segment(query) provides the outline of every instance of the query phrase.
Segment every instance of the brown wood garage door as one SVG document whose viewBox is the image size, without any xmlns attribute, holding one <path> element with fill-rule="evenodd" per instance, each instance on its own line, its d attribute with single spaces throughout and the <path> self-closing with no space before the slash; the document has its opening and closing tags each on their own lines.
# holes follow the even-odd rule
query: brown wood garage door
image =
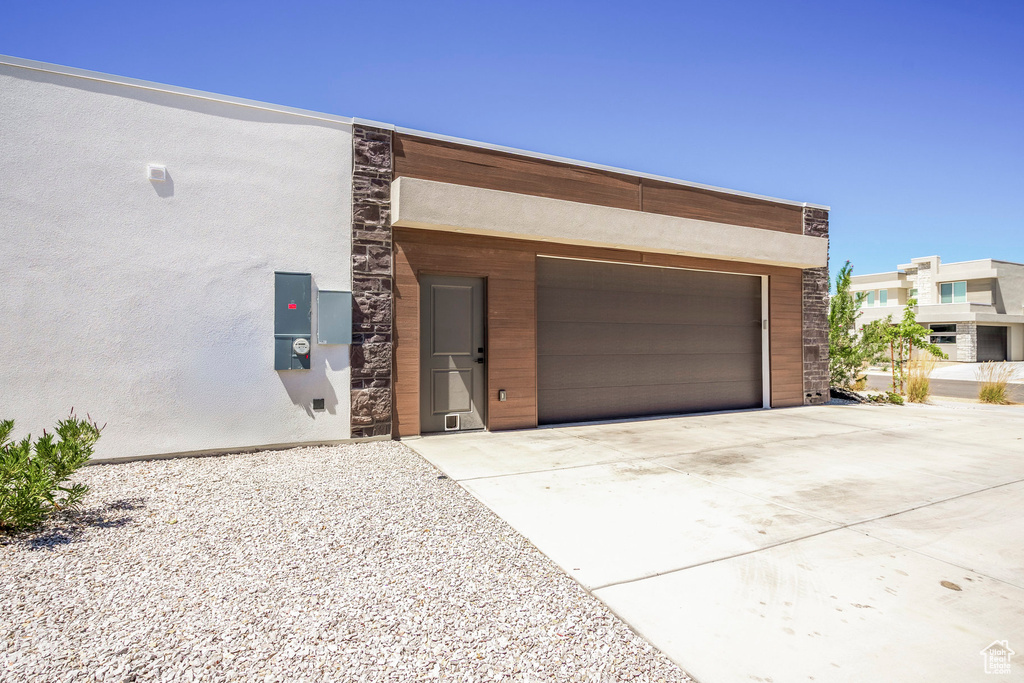
<svg viewBox="0 0 1024 683">
<path fill-rule="evenodd" d="M 553 258 L 537 258 L 538 418 L 542 424 L 623 417 L 762 407 L 761 277 Z"/>
</svg>

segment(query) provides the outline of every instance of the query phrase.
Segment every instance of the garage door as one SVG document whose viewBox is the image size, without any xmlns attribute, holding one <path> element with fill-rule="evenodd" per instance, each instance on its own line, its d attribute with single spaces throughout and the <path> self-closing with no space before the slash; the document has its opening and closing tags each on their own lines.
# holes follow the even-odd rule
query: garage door
<svg viewBox="0 0 1024 683">
<path fill-rule="evenodd" d="M 761 277 L 540 257 L 537 263 L 538 348 L 538 417 L 541 424 L 622 417 L 762 407 Z"/>
<path fill-rule="evenodd" d="M 1007 361 L 1007 354 L 1008 328 L 996 326 L 977 326 L 977 358 L 978 362 L 993 361 Z"/>
</svg>

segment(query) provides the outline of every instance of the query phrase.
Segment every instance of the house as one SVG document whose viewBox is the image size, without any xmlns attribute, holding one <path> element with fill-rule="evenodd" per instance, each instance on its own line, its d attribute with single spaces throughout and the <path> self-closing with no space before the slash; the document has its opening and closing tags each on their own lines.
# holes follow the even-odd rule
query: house
<svg viewBox="0 0 1024 683">
<path fill-rule="evenodd" d="M 913 259 L 892 272 L 852 276 L 850 292 L 863 294 L 861 325 L 891 315 L 898 320 L 908 299 L 916 299 L 917 322 L 931 329 L 930 342 L 939 346 L 953 361 L 968 362 L 1024 360 L 1024 264 L 988 259 L 943 264 L 937 255 Z"/>
<path fill-rule="evenodd" d="M 21 429 L 38 433 L 74 408 L 109 424 L 96 454 L 107 459 L 226 451 L 473 429 L 512 429 L 572 421 L 821 403 L 828 400 L 827 288 L 828 208 L 391 126 L 3 56 L 0 60 L 0 201 L 5 249 L 1 251 L 3 336 L 0 405 Z"/>
</svg>

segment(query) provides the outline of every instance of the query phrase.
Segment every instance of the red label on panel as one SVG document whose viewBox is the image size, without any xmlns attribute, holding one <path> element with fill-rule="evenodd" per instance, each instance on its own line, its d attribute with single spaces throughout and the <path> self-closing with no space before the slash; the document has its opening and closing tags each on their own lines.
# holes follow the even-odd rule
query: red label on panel
<svg viewBox="0 0 1024 683">
<path fill-rule="evenodd" d="M 288 308 L 293 310 L 296 309 L 297 309 L 297 305 L 294 303 L 290 303 L 288 306 Z"/>
</svg>

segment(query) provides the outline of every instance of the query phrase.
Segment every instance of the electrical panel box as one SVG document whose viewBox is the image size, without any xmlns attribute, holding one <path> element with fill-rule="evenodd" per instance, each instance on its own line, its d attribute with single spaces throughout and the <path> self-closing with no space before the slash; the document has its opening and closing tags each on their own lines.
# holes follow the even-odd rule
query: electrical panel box
<svg viewBox="0 0 1024 683">
<path fill-rule="evenodd" d="M 352 293 L 345 291 L 317 290 L 318 312 L 317 337 L 319 344 L 351 344 L 352 334 Z"/>
<path fill-rule="evenodd" d="M 308 273 L 275 272 L 275 370 L 310 369 L 312 276 Z"/>
</svg>

